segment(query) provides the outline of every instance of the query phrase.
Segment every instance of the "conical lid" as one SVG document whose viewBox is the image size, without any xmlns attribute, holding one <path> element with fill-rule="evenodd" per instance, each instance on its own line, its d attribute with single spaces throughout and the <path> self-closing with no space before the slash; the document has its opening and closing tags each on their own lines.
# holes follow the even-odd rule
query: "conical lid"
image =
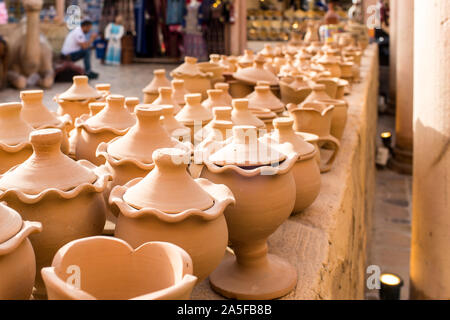
<svg viewBox="0 0 450 320">
<path fill-rule="evenodd" d="M 219 82 L 214 85 L 215 90 L 216 89 L 218 89 L 223 91 L 223 98 L 225 102 L 226 100 L 227 105 L 231 106 L 232 100 L 232 98 L 230 94 L 229 93 L 229 84 L 224 82 Z"/>
<path fill-rule="evenodd" d="M 308 83 L 303 75 L 298 75 L 294 77 L 294 81 L 289 84 L 290 87 L 296 90 L 305 89 L 310 87 Z"/>
<path fill-rule="evenodd" d="M 264 81 L 268 81 L 270 85 L 278 85 L 278 78 L 271 72 L 265 69 L 264 70 L 265 58 L 261 55 L 257 55 L 257 57 L 255 58 L 253 66 L 251 67 L 241 69 L 234 73 L 233 72 L 233 77 L 238 80 L 253 84 L 255 84 L 260 80 Z"/>
<path fill-rule="evenodd" d="M 185 58 L 185 62 L 172 71 L 173 76 L 174 75 L 185 75 L 193 77 L 196 76 L 200 76 L 205 77 L 208 75 L 203 72 L 200 69 L 196 63 L 197 63 L 197 58 L 193 57 L 186 56 Z"/>
<path fill-rule="evenodd" d="M 109 95 L 106 100 L 107 100 L 106 106 L 99 112 L 95 115 L 89 118 L 85 123 L 89 126 L 93 128 L 112 128 L 120 130 L 124 130 L 134 125 L 136 121 L 132 114 L 128 110 L 125 106 L 125 97 L 120 95 Z"/>
<path fill-rule="evenodd" d="M 0 104 L 0 142 L 9 145 L 15 145 L 29 140 L 29 135 L 34 129 L 22 119 L 21 115 L 21 111 L 22 107 L 21 103 L 15 102 L 10 103 L 4 103 Z"/>
<path fill-rule="evenodd" d="M 157 93 L 159 87 L 170 87 L 170 83 L 165 74 L 166 73 L 165 69 L 157 69 L 153 71 L 154 76 L 152 80 L 142 91 L 145 93 Z"/>
<path fill-rule="evenodd" d="M 241 64 L 252 64 L 254 60 L 254 54 L 252 50 L 247 49 L 245 50 L 244 51 L 244 55 L 239 58 L 238 61 Z"/>
<path fill-rule="evenodd" d="M 230 142 L 209 157 L 209 161 L 221 166 L 228 165 L 234 165 L 243 167 L 268 165 L 280 162 L 287 157 L 269 145 L 259 141 L 257 133 L 257 128 L 253 126 L 233 126 L 233 136 Z"/>
<path fill-rule="evenodd" d="M 264 122 L 254 115 L 249 109 L 249 103 L 248 99 L 234 99 L 233 102 L 232 118 L 232 122 L 237 125 L 241 125 L 254 126 L 258 128 L 265 126 Z"/>
<path fill-rule="evenodd" d="M 159 87 L 158 90 L 159 96 L 151 103 L 154 105 L 173 105 L 174 107 L 174 114 L 178 113 L 181 109 L 181 108 L 175 100 L 173 96 L 173 91 L 171 87 Z"/>
<path fill-rule="evenodd" d="M 277 112 L 284 108 L 284 104 L 274 95 L 269 86 L 255 86 L 255 94 L 250 96 L 249 101 L 249 107 L 256 108 L 267 108 L 273 111 Z"/>
<path fill-rule="evenodd" d="M 306 98 L 303 102 L 311 102 L 315 100 L 328 100 L 332 98 L 326 93 L 326 86 L 323 84 L 313 84 L 311 87 L 312 91 Z"/>
<path fill-rule="evenodd" d="M 43 90 L 29 90 L 20 92 L 20 97 L 22 101 L 22 107 L 21 114 L 23 119 L 34 128 L 39 128 L 45 126 L 57 126 L 61 124 L 61 122 L 49 109 L 44 106 L 42 101 L 44 94 Z"/>
<path fill-rule="evenodd" d="M 160 118 L 162 114 L 162 110 L 161 106 L 141 104 L 135 108 L 135 113 L 137 118 L 137 122 L 125 135 L 110 143 L 107 149 L 109 155 L 117 159 L 133 159 L 147 163 L 152 163 L 152 155 L 153 151 L 159 148 L 169 147 L 175 147 L 178 145 L 177 141 L 173 140 L 165 128 L 161 125 Z"/>
<path fill-rule="evenodd" d="M 111 89 L 111 84 L 107 83 L 98 83 L 100 84 L 96 84 L 95 87 L 98 91 L 104 91 L 109 92 Z"/>
<path fill-rule="evenodd" d="M 206 108 L 212 112 L 214 107 L 231 106 L 224 98 L 224 94 L 223 90 L 219 89 L 209 89 L 207 90 L 208 98 L 200 104 L 204 107 Z"/>
<path fill-rule="evenodd" d="M 106 102 L 90 102 L 88 106 L 90 111 L 90 115 L 91 117 L 99 113 L 106 106 Z"/>
<path fill-rule="evenodd" d="M 182 105 L 186 104 L 185 103 L 184 96 L 189 93 L 185 86 L 184 80 L 180 79 L 175 79 L 171 82 L 173 93 L 173 97 L 177 104 Z"/>
<path fill-rule="evenodd" d="M 72 189 L 84 183 L 94 183 L 97 178 L 96 174 L 92 171 L 82 166 L 78 163 L 62 153 L 60 149 L 62 138 L 62 132 L 58 129 L 43 129 L 34 131 L 30 135 L 30 141 L 33 147 L 33 154 L 24 162 L 18 166 L 4 174 L 0 179 L 0 190 L 17 189 L 27 194 L 37 194 L 47 189 L 52 188 L 64 191 Z"/>
<path fill-rule="evenodd" d="M 163 105 L 159 107 L 163 108 L 162 109 L 163 121 L 163 125 L 172 137 L 184 137 L 190 135 L 190 129 L 182 124 L 176 120 L 173 113 L 174 113 L 174 109 L 172 105 Z"/>
<path fill-rule="evenodd" d="M 135 108 L 140 102 L 138 97 L 127 97 L 125 100 L 125 104 L 127 108 L 130 113 L 134 113 L 134 110 Z"/>
<path fill-rule="evenodd" d="M 214 205 L 214 200 L 204 189 L 199 186 L 191 176 L 187 173 L 187 165 L 189 162 L 190 154 L 182 150 L 175 148 L 162 148 L 153 152 L 153 160 L 156 167 L 139 182 L 127 190 L 123 197 L 124 201 L 133 207 L 138 209 L 147 208 L 152 208 L 160 210 L 167 213 L 177 213 L 192 209 L 206 210 Z"/>
<path fill-rule="evenodd" d="M 297 135 L 293 129 L 294 120 L 288 117 L 279 117 L 281 118 L 274 119 L 273 122 L 275 129 L 273 133 L 271 134 L 271 138 L 279 144 L 273 147 L 287 155 L 291 153 L 296 153 L 300 156 L 306 155 L 316 151 L 313 145 L 305 141 L 301 136 Z"/>
<path fill-rule="evenodd" d="M 213 116 L 211 112 L 206 108 L 201 105 L 201 94 L 197 93 L 192 94 L 187 94 L 185 97 L 186 104 L 181 110 L 175 117 L 179 121 L 183 123 L 191 123 L 195 121 L 210 121 Z"/>
<path fill-rule="evenodd" d="M 71 87 L 63 93 L 59 95 L 59 99 L 74 101 L 91 99 L 95 99 L 101 97 L 101 93 L 89 85 L 87 76 L 73 76 L 73 83 Z"/>
<path fill-rule="evenodd" d="M 0 205 L 0 244 L 8 240 L 17 234 L 21 230 L 23 222 L 21 217 L 19 213 L 12 209 L 8 207 L 2 202 Z"/>
</svg>

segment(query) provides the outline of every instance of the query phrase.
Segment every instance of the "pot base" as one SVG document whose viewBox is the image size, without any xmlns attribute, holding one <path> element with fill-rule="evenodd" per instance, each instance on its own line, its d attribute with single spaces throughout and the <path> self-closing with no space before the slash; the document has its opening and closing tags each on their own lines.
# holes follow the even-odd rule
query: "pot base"
<svg viewBox="0 0 450 320">
<path fill-rule="evenodd" d="M 235 256 L 231 255 L 226 255 L 221 263 L 210 276 L 210 283 L 213 290 L 227 298 L 243 300 L 263 300 L 279 298 L 290 292 L 295 286 L 297 282 L 297 271 L 285 260 L 275 255 L 267 254 L 267 264 L 262 266 L 248 267 L 244 267 L 237 264 Z"/>
</svg>

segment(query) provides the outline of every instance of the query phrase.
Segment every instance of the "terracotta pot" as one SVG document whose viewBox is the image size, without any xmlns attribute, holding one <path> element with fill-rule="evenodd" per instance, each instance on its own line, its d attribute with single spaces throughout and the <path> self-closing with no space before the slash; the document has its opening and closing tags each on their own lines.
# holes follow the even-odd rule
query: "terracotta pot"
<svg viewBox="0 0 450 320">
<path fill-rule="evenodd" d="M 232 79 L 234 80 L 227 81 L 230 87 L 229 91 L 231 96 L 233 99 L 240 98 L 244 98 L 246 97 L 253 92 L 254 86 L 250 85 L 240 81 L 236 80 Z"/>
<path fill-rule="evenodd" d="M 154 76 L 151 82 L 142 90 L 144 95 L 143 103 L 145 104 L 149 104 L 153 102 L 159 95 L 158 89 L 161 87 L 170 87 L 171 85 L 170 81 L 166 78 L 166 73 L 165 69 L 157 69 L 153 71 Z"/>
<path fill-rule="evenodd" d="M 102 232 L 105 222 L 105 214 L 106 208 L 102 194 L 111 176 L 101 167 L 97 167 L 87 161 L 83 160 L 76 162 L 65 155 L 60 151 L 62 135 L 61 131 L 57 129 L 44 129 L 31 132 L 30 139 L 34 151 L 31 157 L 20 165 L 15 167 L 0 177 L 0 201 L 6 201 L 10 207 L 18 211 L 24 219 L 42 222 L 44 232 L 29 237 L 35 251 L 37 270 L 50 265 L 54 255 L 59 248 L 69 241 L 87 236 L 97 235 Z M 41 276 L 37 272 L 36 277 L 36 298 L 45 295 L 45 291 Z"/>
<path fill-rule="evenodd" d="M 309 104 L 302 104 L 301 108 L 296 108 L 295 106 L 288 108 L 289 116 L 294 120 L 294 131 L 305 132 L 316 134 L 319 138 L 318 146 L 321 147 L 326 144 L 332 145 L 333 153 L 327 162 L 326 166 L 321 168 L 321 172 L 326 172 L 330 170 L 338 153 L 340 145 L 339 141 L 335 137 L 331 135 L 331 124 L 332 114 L 334 107 L 332 106 L 326 107 L 322 109 L 319 109 L 321 104 L 308 103 Z"/>
<path fill-rule="evenodd" d="M 235 202 L 231 192 L 226 186 L 214 184 L 205 179 L 193 179 L 187 172 L 187 164 L 191 155 L 179 149 L 165 149 L 155 150 L 153 159 L 157 167 L 144 178 L 135 179 L 123 186 L 118 186 L 113 189 L 110 198 L 110 203 L 114 211 L 119 214 L 116 226 L 115 236 L 125 240 L 133 247 L 137 247 L 148 241 L 167 241 L 179 246 L 185 250 L 192 258 L 194 269 L 194 274 L 200 282 L 210 274 L 222 260 L 228 241 L 226 224 L 223 212 L 228 205 Z"/>
<path fill-rule="evenodd" d="M 282 296 L 292 290 L 297 282 L 297 274 L 294 268 L 284 260 L 276 256 L 268 254 L 267 239 L 289 216 L 294 206 L 295 200 L 295 181 L 291 172 L 296 160 L 295 156 L 287 157 L 259 141 L 257 137 L 257 128 L 249 126 L 234 126 L 232 141 L 211 156 L 205 162 L 205 166 L 201 172 L 201 176 L 214 182 L 228 186 L 236 197 L 236 205 L 226 208 L 225 213 L 229 235 L 235 255 L 227 255 L 220 265 L 210 276 L 210 282 L 213 290 L 229 298 L 246 299 L 270 299 Z"/>
<path fill-rule="evenodd" d="M 30 298 L 34 284 L 36 272 L 36 264 L 34 251 L 28 237 L 30 234 L 42 231 L 42 225 L 38 222 L 23 221 L 19 213 L 8 207 L 4 203 L 0 203 L 0 272 L 1 276 L 0 281 L 0 300 L 27 300 Z"/>
<path fill-rule="evenodd" d="M 125 101 L 125 105 L 128 110 L 131 114 L 134 114 L 134 110 L 136 106 L 140 103 L 139 98 L 135 97 L 126 97 Z"/>
<path fill-rule="evenodd" d="M 188 91 L 192 93 L 201 93 L 203 99 L 207 99 L 207 90 L 211 88 L 211 80 L 213 77 L 213 72 L 202 72 L 196 63 L 197 63 L 197 58 L 185 56 L 185 62 L 171 72 L 171 76 L 175 79 L 180 79 L 185 81 L 185 86 Z"/>
<path fill-rule="evenodd" d="M 76 119 L 75 125 L 77 132 L 75 140 L 75 155 L 76 159 L 85 159 L 97 165 L 104 164 L 104 159 L 96 156 L 96 152 L 98 145 L 102 142 L 107 142 L 117 137 L 122 136 L 127 132 L 129 128 L 135 124 L 135 118 L 128 110 L 125 106 L 125 97 L 120 95 L 109 95 L 107 98 L 107 104 L 100 112 L 93 116 L 83 115 Z"/>
<path fill-rule="evenodd" d="M 95 85 L 95 89 L 101 93 L 103 98 L 102 100 L 106 101 L 106 97 L 111 94 L 110 89 L 111 91 L 111 85 L 107 83 L 100 83 Z"/>
<path fill-rule="evenodd" d="M 275 129 L 273 133 L 260 139 L 269 144 L 274 148 L 287 155 L 294 153 L 297 157 L 297 161 L 293 167 L 292 171 L 296 185 L 296 199 L 293 211 L 293 215 L 299 213 L 310 206 L 317 197 L 320 191 L 321 182 L 319 165 L 316 160 L 316 153 L 318 152 L 313 145 L 307 142 L 299 135 L 294 132 L 293 127 L 293 120 L 290 118 L 278 118 L 273 121 Z"/>
<path fill-rule="evenodd" d="M 275 55 L 274 49 L 271 44 L 265 43 L 263 49 L 258 53 L 260 54 L 266 58 L 273 58 Z"/>
<path fill-rule="evenodd" d="M 344 98 L 345 93 L 345 89 L 349 87 L 349 83 L 347 80 L 339 79 L 337 87 L 336 96 L 335 100 L 336 99 L 341 100 Z"/>
<path fill-rule="evenodd" d="M 324 55 L 320 58 L 317 61 L 318 64 L 324 67 L 324 69 L 330 72 L 332 77 L 340 78 L 342 74 L 340 61 L 337 57 L 330 55 L 328 51 L 326 51 Z"/>
<path fill-rule="evenodd" d="M 220 62 L 220 55 L 218 54 L 210 54 L 209 57 L 210 57 L 210 61 L 208 62 L 215 64 L 219 64 Z"/>
<path fill-rule="evenodd" d="M 319 141 L 319 137 L 317 135 L 309 133 L 303 132 L 294 132 L 298 135 L 304 139 L 304 141 L 305 141 L 313 145 L 316 151 L 315 158 L 317 164 L 319 165 L 321 174 L 323 171 L 322 172 L 321 160 L 320 149 L 318 145 Z"/>
<path fill-rule="evenodd" d="M 167 130 L 171 137 L 181 141 L 190 141 L 190 136 L 191 132 L 189 128 L 185 126 L 176 120 L 174 116 L 174 109 L 173 105 L 162 105 L 162 116 L 163 120 L 162 123 L 165 129 Z"/>
<path fill-rule="evenodd" d="M 171 87 L 161 87 L 159 88 L 158 89 L 159 95 L 152 103 L 152 105 L 172 105 L 174 108 L 174 114 L 177 114 L 181 109 L 181 108 L 176 102 L 173 96 L 173 91 Z"/>
<path fill-rule="evenodd" d="M 177 79 L 179 80 L 172 80 L 171 84 L 173 93 L 173 98 L 175 101 L 179 106 L 183 106 L 185 105 L 184 96 L 189 93 L 186 89 L 185 87 L 184 80 Z"/>
<path fill-rule="evenodd" d="M 195 137 L 196 141 L 202 141 L 210 135 L 214 130 L 214 126 L 217 126 L 217 122 L 221 122 L 225 121 L 227 123 L 231 123 L 231 126 L 233 126 L 232 117 L 231 118 L 232 111 L 232 107 L 215 107 L 213 110 L 213 120 L 211 121 L 205 126 L 200 130 L 197 132 Z"/>
<path fill-rule="evenodd" d="M 316 80 L 314 81 L 318 84 L 322 84 L 325 85 L 325 90 L 327 94 L 330 98 L 335 99 L 335 98 L 337 94 L 338 84 L 340 79 L 338 78 L 320 77 Z"/>
<path fill-rule="evenodd" d="M 326 86 L 323 84 L 316 84 L 311 86 L 312 91 L 305 99 L 302 103 L 311 102 L 322 99 L 331 99 L 331 98 L 326 92 Z"/>
<path fill-rule="evenodd" d="M 306 98 L 308 96 L 311 94 L 312 90 L 310 87 L 305 87 L 297 89 L 295 89 L 288 83 L 284 81 L 280 80 L 280 84 L 281 100 L 284 104 L 290 104 L 288 103 L 298 104 L 302 103 Z"/>
<path fill-rule="evenodd" d="M 211 84 L 213 87 L 215 83 L 222 82 L 225 80 L 223 76 L 224 68 L 224 67 L 219 64 L 219 61 L 215 62 L 205 62 L 197 63 L 198 68 L 204 73 L 212 73 Z M 220 59 L 220 57 L 218 54 L 218 58 Z"/>
<path fill-rule="evenodd" d="M 192 260 L 186 252 L 178 246 L 164 242 L 147 242 L 135 249 L 123 240 L 110 237 L 98 236 L 76 240 L 68 243 L 57 252 L 51 267 L 43 268 L 42 273 L 50 300 L 170 300 L 189 299 L 197 279 L 192 274 L 193 267 Z M 66 272 L 73 266 L 77 266 L 80 273 L 80 282 L 71 281 L 71 273 Z"/>
<path fill-rule="evenodd" d="M 269 109 L 276 113 L 280 113 L 284 111 L 285 106 L 283 102 L 274 95 L 269 86 L 255 86 L 254 94 L 248 99 L 249 103 L 249 107 L 254 108 Z"/>
<path fill-rule="evenodd" d="M 235 79 L 248 85 L 252 85 L 252 86 L 256 85 L 257 81 L 268 81 L 270 85 L 278 85 L 278 78 L 271 72 L 264 69 L 265 59 L 262 55 L 257 55 L 254 61 L 253 66 L 241 69 L 234 73 L 233 76 Z"/>
<path fill-rule="evenodd" d="M 272 121 L 277 117 L 277 114 L 266 108 L 253 108 L 249 107 L 249 110 L 259 119 L 264 122 L 266 131 L 270 132 L 274 129 Z"/>
<path fill-rule="evenodd" d="M 21 114 L 22 104 L 14 102 L 12 103 L 4 103 L 0 104 L 0 173 L 4 173 L 14 166 L 23 162 L 32 154 L 32 147 L 28 140 L 29 135 L 33 130 L 33 128 L 23 120 Z"/>
<path fill-rule="evenodd" d="M 93 103 L 89 103 L 89 116 L 92 117 L 99 113 L 104 108 L 106 107 L 106 102 L 91 102 Z"/>
<path fill-rule="evenodd" d="M 185 96 L 186 105 L 175 117 L 176 120 L 191 130 L 191 142 L 195 144 L 194 138 L 196 133 L 204 127 L 208 122 L 212 120 L 213 116 L 211 111 L 201 105 L 201 94 L 195 93 L 197 94 L 189 94 Z"/>
<path fill-rule="evenodd" d="M 229 57 L 225 55 L 221 55 L 220 58 L 219 64 L 224 68 L 224 75 L 226 74 L 230 74 L 234 73 L 237 69 L 237 58 L 231 56 Z"/>
<path fill-rule="evenodd" d="M 308 53 L 313 56 L 317 54 L 320 50 L 321 46 L 322 46 L 320 41 L 314 40 L 312 41 L 311 41 L 310 45 L 305 49 L 307 53 Z"/>
<path fill-rule="evenodd" d="M 247 49 L 245 50 L 244 51 L 244 55 L 239 58 L 238 60 L 238 64 L 240 68 L 242 68 L 251 67 L 253 64 L 255 58 L 252 50 Z"/>
<path fill-rule="evenodd" d="M 249 110 L 249 99 L 233 99 L 233 109 L 231 115 L 231 117 L 233 124 L 241 126 L 241 125 L 254 126 L 258 128 L 264 128 L 264 122 L 259 119 Z"/>
<path fill-rule="evenodd" d="M 341 140 L 345 127 L 347 120 L 348 107 L 348 103 L 344 100 L 330 99 L 322 99 L 320 100 L 316 100 L 316 102 L 325 104 L 327 106 L 334 106 L 334 111 L 333 109 L 332 116 L 330 133 L 339 140 Z"/>
<path fill-rule="evenodd" d="M 341 72 L 341 78 L 346 79 L 352 79 L 353 77 L 353 67 L 354 63 L 350 62 L 343 62 L 340 64 Z"/>
<path fill-rule="evenodd" d="M 231 106 L 231 104 L 228 104 L 228 102 L 224 96 L 223 90 L 219 89 L 209 89 L 211 90 L 207 90 L 208 98 L 202 102 L 202 107 L 206 108 L 212 112 L 215 107 L 218 107 Z"/>
<path fill-rule="evenodd" d="M 226 102 L 226 106 L 231 106 L 232 100 L 232 98 L 230 94 L 229 93 L 229 89 L 230 87 L 228 83 L 222 82 L 218 82 L 220 83 L 216 83 L 214 86 L 215 89 L 218 89 L 223 91 L 222 99 Z"/>
</svg>

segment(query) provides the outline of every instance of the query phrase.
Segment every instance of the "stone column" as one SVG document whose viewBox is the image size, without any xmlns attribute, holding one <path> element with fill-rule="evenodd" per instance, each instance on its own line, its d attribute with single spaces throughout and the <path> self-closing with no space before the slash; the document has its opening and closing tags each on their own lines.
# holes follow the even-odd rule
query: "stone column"
<svg viewBox="0 0 450 320">
<path fill-rule="evenodd" d="M 231 26 L 231 55 L 242 55 L 244 50 L 247 46 L 247 5 L 246 0 L 235 0 L 234 5 L 234 14 L 235 22 Z"/>
<path fill-rule="evenodd" d="M 397 0 L 390 0 L 389 4 L 390 8 L 389 27 L 389 92 L 388 103 L 389 107 L 393 110 L 395 109 L 396 97 L 396 53 L 397 47 L 396 43 L 397 39 Z"/>
<path fill-rule="evenodd" d="M 397 1 L 397 35 L 396 86 L 397 90 L 396 103 L 396 134 L 394 151 L 394 155 L 390 163 L 391 168 L 401 173 L 408 174 L 412 174 L 412 153 L 413 143 L 412 124 L 413 102 L 413 69 L 414 19 L 414 1 L 409 0 L 407 1 Z"/>
<path fill-rule="evenodd" d="M 434 0 L 415 0 L 415 41 L 414 52 L 415 56 L 414 75 L 414 147 L 413 204 L 411 260 L 410 268 L 411 290 L 410 294 L 412 299 L 450 299 L 450 78 L 449 74 L 450 66 L 450 43 L 448 39 L 450 32 L 450 1 Z"/>
</svg>

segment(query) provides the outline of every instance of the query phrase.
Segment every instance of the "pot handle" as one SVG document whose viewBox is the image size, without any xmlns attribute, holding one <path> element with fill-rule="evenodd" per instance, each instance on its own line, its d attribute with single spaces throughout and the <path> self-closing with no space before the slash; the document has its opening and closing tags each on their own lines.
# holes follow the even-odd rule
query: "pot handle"
<svg viewBox="0 0 450 320">
<path fill-rule="evenodd" d="M 323 167 L 322 165 L 320 169 L 321 173 L 324 173 L 330 171 L 333 164 L 337 156 L 338 152 L 340 148 L 340 142 L 334 137 L 330 135 L 329 136 L 321 138 L 318 139 L 318 142 L 325 142 L 329 143 L 334 146 L 334 150 L 333 153 Z"/>
<path fill-rule="evenodd" d="M 0 256 L 8 254 L 15 250 L 30 234 L 40 232 L 42 231 L 42 224 L 39 222 L 24 221 L 23 224 L 22 229 L 14 236 L 0 245 Z"/>
</svg>

